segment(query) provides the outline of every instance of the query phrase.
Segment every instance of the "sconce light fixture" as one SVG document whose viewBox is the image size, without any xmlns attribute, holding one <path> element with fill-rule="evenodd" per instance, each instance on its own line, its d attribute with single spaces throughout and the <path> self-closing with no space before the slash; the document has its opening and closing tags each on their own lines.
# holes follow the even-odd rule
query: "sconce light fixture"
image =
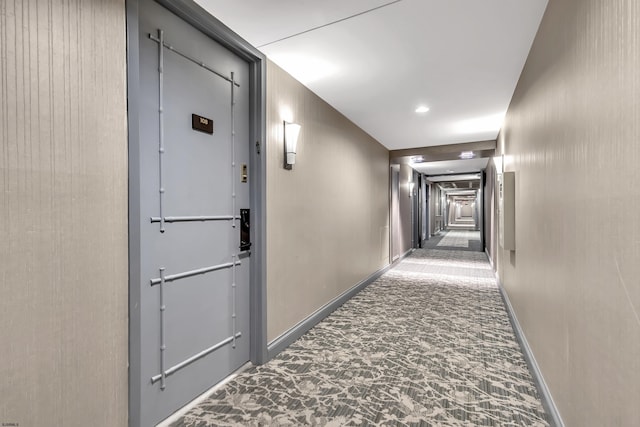
<svg viewBox="0 0 640 427">
<path fill-rule="evenodd" d="M 284 121 L 284 148 L 285 152 L 284 167 L 286 169 L 291 170 L 296 159 L 296 150 L 298 138 L 301 127 L 299 124 Z"/>
</svg>

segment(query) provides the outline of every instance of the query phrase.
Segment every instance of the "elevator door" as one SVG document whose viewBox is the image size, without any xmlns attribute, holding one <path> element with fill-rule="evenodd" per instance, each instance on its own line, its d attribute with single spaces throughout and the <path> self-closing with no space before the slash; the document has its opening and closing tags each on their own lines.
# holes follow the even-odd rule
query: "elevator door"
<svg viewBox="0 0 640 427">
<path fill-rule="evenodd" d="M 244 364 L 249 360 L 249 253 L 245 244 L 241 249 L 241 210 L 249 208 L 249 187 L 246 177 L 249 160 L 249 65 L 205 35 L 152 1 L 142 1 L 140 16 L 140 150 L 139 161 L 141 202 L 140 219 L 140 426 L 154 425 Z"/>
</svg>

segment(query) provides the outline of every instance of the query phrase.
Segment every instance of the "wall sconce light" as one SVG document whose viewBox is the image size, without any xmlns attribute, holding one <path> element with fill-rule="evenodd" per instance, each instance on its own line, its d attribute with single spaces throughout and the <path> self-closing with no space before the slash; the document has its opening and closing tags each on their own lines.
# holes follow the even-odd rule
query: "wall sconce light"
<svg viewBox="0 0 640 427">
<path fill-rule="evenodd" d="M 301 127 L 299 124 L 284 121 L 284 149 L 285 151 L 284 168 L 288 170 L 291 170 L 296 159 L 296 150 L 298 138 Z"/>
</svg>

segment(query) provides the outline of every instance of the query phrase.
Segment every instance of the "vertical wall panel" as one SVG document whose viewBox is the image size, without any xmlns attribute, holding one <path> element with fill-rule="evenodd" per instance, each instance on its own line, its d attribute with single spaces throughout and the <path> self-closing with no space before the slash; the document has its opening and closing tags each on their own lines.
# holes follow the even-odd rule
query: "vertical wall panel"
<svg viewBox="0 0 640 427">
<path fill-rule="evenodd" d="M 267 252 L 268 340 L 273 340 L 337 296 L 389 263 L 389 176 L 388 151 L 376 141 L 274 64 L 269 62 L 267 72 Z M 296 163 L 291 171 L 283 169 L 283 120 L 293 121 L 302 125 Z"/>
<path fill-rule="evenodd" d="M 31 426 L 124 426 L 127 421 L 127 155 L 126 144 L 125 29 L 124 0 L 68 1 L 9 0 L 0 2 L 0 260 L 0 422 Z"/>
<path fill-rule="evenodd" d="M 497 209 L 494 207 L 497 200 L 496 188 L 495 183 L 496 169 L 493 161 L 490 160 L 485 171 L 486 176 L 485 181 L 485 185 L 483 190 L 484 204 L 484 215 L 485 245 L 485 249 L 492 261 L 496 259 L 496 252 L 497 238 L 493 237 L 497 234 L 497 223 L 495 217 Z M 493 226 L 495 223 L 496 227 Z"/>
<path fill-rule="evenodd" d="M 400 256 L 412 249 L 413 219 L 413 199 L 412 197 L 410 183 L 414 181 L 414 170 L 407 164 L 400 164 L 399 173 L 399 192 L 398 192 L 400 220 L 399 221 L 400 234 L 399 239 Z"/>
<path fill-rule="evenodd" d="M 570 426 L 636 425 L 640 416 L 640 225 L 637 215 L 640 204 L 640 40 L 640 3 L 635 0 L 551 0 L 514 95 L 499 141 L 499 147 L 505 155 L 505 170 L 516 173 L 516 251 L 498 251 L 499 271 L 525 333 L 566 424 Z"/>
</svg>

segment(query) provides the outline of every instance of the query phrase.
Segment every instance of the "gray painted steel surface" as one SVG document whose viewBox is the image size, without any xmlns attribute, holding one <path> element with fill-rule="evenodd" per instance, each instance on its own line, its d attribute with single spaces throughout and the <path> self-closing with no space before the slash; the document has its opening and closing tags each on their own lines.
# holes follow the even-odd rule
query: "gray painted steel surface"
<svg viewBox="0 0 640 427">
<path fill-rule="evenodd" d="M 151 425 L 160 421 L 248 361 L 250 356 L 250 263 L 245 253 L 240 261 L 240 208 L 250 208 L 249 184 L 241 182 L 242 165 L 249 163 L 249 64 L 154 2 L 141 1 L 139 17 L 139 124 L 140 236 L 140 274 L 135 279 L 140 287 L 140 342 L 139 377 L 131 380 L 140 382 L 140 425 Z M 214 121 L 214 133 L 210 134 L 192 129 L 192 113 Z M 228 217 L 217 221 L 160 221 L 162 217 Z M 160 53 L 160 37 L 175 50 L 164 47 Z M 238 83 L 239 87 L 213 72 L 208 67 Z M 188 58 L 200 60 L 206 67 L 199 65 Z"/>
</svg>

